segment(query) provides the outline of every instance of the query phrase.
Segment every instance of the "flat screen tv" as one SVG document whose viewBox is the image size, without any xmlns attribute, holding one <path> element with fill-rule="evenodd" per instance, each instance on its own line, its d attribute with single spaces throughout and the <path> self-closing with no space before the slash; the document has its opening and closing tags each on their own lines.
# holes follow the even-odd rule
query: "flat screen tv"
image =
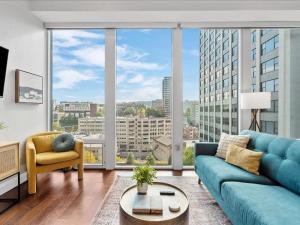
<svg viewBox="0 0 300 225">
<path fill-rule="evenodd" d="M 9 50 L 4 48 L 0 46 L 0 98 L 3 97 L 4 87 L 6 72 L 8 56 Z"/>
</svg>

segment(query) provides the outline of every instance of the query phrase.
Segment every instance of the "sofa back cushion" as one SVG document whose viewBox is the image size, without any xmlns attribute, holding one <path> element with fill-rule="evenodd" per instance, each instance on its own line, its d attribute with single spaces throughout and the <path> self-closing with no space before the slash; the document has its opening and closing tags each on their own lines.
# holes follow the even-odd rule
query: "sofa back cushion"
<svg viewBox="0 0 300 225">
<path fill-rule="evenodd" d="M 37 153 L 48 152 L 49 152 L 53 151 L 52 146 L 53 140 L 59 135 L 57 134 L 48 134 L 50 135 L 46 135 L 36 136 L 32 138 L 34 144 L 36 149 Z"/>
<path fill-rule="evenodd" d="M 261 162 L 260 173 L 276 181 L 288 189 L 300 195 L 300 142 L 299 140 L 284 138 L 273 135 L 251 131 L 246 130 L 241 132 L 241 134 L 250 136 L 250 140 L 248 144 L 248 148 L 256 151 L 260 151 L 264 153 Z"/>
<path fill-rule="evenodd" d="M 226 158 L 226 155 L 229 145 L 232 144 L 236 145 L 240 147 L 245 148 L 247 145 L 249 141 L 249 137 L 245 135 L 230 135 L 226 133 L 222 133 L 220 139 L 217 150 L 216 156 L 217 156 L 224 159 Z"/>
</svg>

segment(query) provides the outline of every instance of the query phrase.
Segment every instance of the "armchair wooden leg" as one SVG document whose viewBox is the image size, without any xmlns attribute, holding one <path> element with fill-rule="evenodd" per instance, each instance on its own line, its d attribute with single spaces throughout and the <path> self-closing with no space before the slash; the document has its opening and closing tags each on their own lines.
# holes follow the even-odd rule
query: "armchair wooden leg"
<svg viewBox="0 0 300 225">
<path fill-rule="evenodd" d="M 31 173 L 28 173 L 28 193 L 31 194 L 35 194 L 36 192 L 37 174 L 33 173 L 29 174 Z"/>
<path fill-rule="evenodd" d="M 83 178 L 83 173 L 84 167 L 83 169 L 83 164 L 79 163 L 81 164 L 78 164 L 78 180 L 82 180 Z"/>
<path fill-rule="evenodd" d="M 201 184 L 201 180 L 199 178 L 198 180 L 198 184 L 200 185 Z"/>
</svg>

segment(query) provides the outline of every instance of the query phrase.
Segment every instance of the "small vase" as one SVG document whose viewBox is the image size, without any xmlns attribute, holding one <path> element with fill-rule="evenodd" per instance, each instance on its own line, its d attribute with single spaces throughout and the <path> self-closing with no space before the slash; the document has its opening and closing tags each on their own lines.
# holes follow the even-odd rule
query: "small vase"
<svg viewBox="0 0 300 225">
<path fill-rule="evenodd" d="M 148 186 L 148 184 L 146 183 L 141 184 L 137 185 L 137 190 L 138 194 L 147 194 Z"/>
</svg>

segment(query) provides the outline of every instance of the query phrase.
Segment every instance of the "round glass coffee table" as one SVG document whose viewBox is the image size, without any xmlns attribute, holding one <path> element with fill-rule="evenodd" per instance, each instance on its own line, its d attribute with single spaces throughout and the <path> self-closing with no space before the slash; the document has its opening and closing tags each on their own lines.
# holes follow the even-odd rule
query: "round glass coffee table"
<svg viewBox="0 0 300 225">
<path fill-rule="evenodd" d="M 137 190 L 136 185 L 129 187 L 123 194 L 120 201 L 120 225 L 188 225 L 189 217 L 189 203 L 186 194 L 180 189 L 175 186 L 166 183 L 160 182 L 154 182 L 153 185 L 149 185 L 147 195 L 154 196 L 159 196 L 161 190 L 170 190 L 175 192 L 174 196 L 161 195 L 162 199 L 163 207 L 163 215 L 140 214 L 136 214 L 132 212 L 133 202 L 134 198 L 137 194 Z M 174 201 L 179 204 L 180 208 L 179 212 L 171 212 L 169 209 L 169 205 Z"/>
</svg>

